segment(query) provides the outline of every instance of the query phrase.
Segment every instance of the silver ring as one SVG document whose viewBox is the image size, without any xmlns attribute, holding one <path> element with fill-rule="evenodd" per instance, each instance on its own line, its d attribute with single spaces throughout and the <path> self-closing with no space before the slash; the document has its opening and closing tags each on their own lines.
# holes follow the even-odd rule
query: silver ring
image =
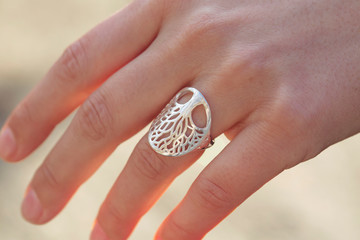
<svg viewBox="0 0 360 240">
<path fill-rule="evenodd" d="M 149 143 L 153 150 L 160 154 L 167 156 L 180 156 L 188 153 L 196 149 L 205 149 L 212 146 L 214 142 L 210 135 L 211 119 L 211 113 L 209 105 L 204 97 L 197 89 L 191 87 L 187 87 L 180 90 L 155 119 L 152 123 L 148 136 Z M 192 118 L 192 113 L 195 108 L 202 105 L 203 106 L 206 114 L 206 124 L 204 127 L 200 127 L 195 124 Z M 184 96 L 192 93 L 191 99 L 184 103 L 180 103 L 180 101 Z"/>
</svg>

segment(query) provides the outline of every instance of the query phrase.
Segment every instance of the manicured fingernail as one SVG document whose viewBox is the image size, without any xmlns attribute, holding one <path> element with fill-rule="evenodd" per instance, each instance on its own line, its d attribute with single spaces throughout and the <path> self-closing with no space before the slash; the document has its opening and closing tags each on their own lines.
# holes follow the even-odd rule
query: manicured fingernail
<svg viewBox="0 0 360 240">
<path fill-rule="evenodd" d="M 43 208 L 34 190 L 30 188 L 28 192 L 27 193 L 22 205 L 22 213 L 25 219 L 31 222 L 37 222 L 40 218 L 43 212 Z"/>
<path fill-rule="evenodd" d="M 108 238 L 105 233 L 101 227 L 98 223 L 96 223 L 91 234 L 90 240 L 108 240 Z"/>
<path fill-rule="evenodd" d="M 8 159 L 16 150 L 16 141 L 14 135 L 12 131 L 8 126 L 7 128 L 3 129 L 0 134 L 0 157 L 6 159 Z"/>
</svg>

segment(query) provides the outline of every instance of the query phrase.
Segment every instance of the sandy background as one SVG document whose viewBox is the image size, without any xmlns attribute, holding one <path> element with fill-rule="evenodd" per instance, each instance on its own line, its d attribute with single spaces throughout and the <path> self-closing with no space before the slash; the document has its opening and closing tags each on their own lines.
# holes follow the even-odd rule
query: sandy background
<svg viewBox="0 0 360 240">
<path fill-rule="evenodd" d="M 314 159 L 284 173 L 265 186 L 249 199 L 205 238 L 209 240 L 225 239 L 256 240 L 308 239 L 327 240 L 356 240 L 360 238 L 360 134 L 330 148 Z M 0 0 L 0 125 L 4 122 L 5 118 L 20 99 L 38 82 L 65 47 L 97 23 L 125 5 L 129 1 L 115 0 L 96 1 L 92 0 Z M 49 139 L 33 154 L 24 162 L 12 165 L 0 161 L 0 240 L 42 240 L 87 239 L 98 208 L 117 175 L 121 170 L 141 133 L 120 146 L 107 162 L 103 166 L 79 191 L 67 207 L 55 220 L 44 226 L 34 226 L 25 222 L 21 217 L 19 209 L 24 190 L 34 171 L 69 123 L 68 119 L 59 125 Z M 181 199 L 194 179 L 215 154 L 228 143 L 224 138 L 219 138 L 215 147 L 208 151 L 204 157 L 175 181 L 158 203 L 142 220 L 131 238 L 136 240 L 151 239 L 159 224 Z"/>
</svg>

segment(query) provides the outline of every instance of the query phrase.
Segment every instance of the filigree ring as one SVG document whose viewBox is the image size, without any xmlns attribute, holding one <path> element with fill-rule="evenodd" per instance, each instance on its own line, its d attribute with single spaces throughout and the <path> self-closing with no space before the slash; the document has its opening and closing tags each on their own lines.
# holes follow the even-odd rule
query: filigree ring
<svg viewBox="0 0 360 240">
<path fill-rule="evenodd" d="M 155 119 L 152 124 L 148 136 L 148 141 L 153 150 L 160 154 L 167 156 L 180 156 L 188 153 L 196 149 L 204 149 L 212 146 L 214 142 L 211 138 L 210 134 L 211 120 L 211 113 L 209 105 L 204 97 L 197 89 L 191 87 L 187 87 L 180 90 Z M 194 122 L 192 115 L 193 110 L 199 106 L 203 106 L 206 114 L 206 125 L 202 127 L 197 126 Z M 191 98 L 185 102 L 181 102 L 181 99 L 190 94 L 192 94 Z"/>
</svg>

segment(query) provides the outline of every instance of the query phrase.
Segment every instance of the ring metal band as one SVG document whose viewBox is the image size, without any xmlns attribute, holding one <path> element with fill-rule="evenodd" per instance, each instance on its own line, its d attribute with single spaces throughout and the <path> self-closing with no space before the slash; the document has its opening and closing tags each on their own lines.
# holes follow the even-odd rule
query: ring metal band
<svg viewBox="0 0 360 240">
<path fill-rule="evenodd" d="M 196 149 L 205 149 L 212 146 L 214 142 L 211 138 L 210 134 L 211 120 L 211 113 L 209 105 L 204 97 L 197 89 L 191 87 L 187 87 L 180 90 L 155 119 L 152 124 L 148 136 L 148 140 L 151 147 L 158 153 L 167 156 L 180 156 L 188 153 Z M 206 114 L 206 124 L 204 127 L 200 127 L 195 124 L 192 117 L 192 113 L 195 108 L 202 105 L 203 106 Z M 192 94 L 191 98 L 186 103 L 180 103 L 180 101 L 186 94 Z"/>
</svg>

